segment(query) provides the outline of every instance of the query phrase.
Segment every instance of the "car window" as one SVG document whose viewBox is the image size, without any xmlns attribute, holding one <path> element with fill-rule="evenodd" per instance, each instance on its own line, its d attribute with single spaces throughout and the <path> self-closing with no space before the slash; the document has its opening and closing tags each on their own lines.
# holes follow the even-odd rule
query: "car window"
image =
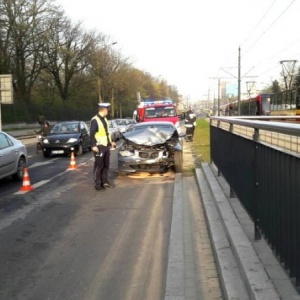
<svg viewBox="0 0 300 300">
<path fill-rule="evenodd" d="M 12 143 L 4 134 L 0 133 L 0 149 L 4 149 L 12 145 Z"/>
<path fill-rule="evenodd" d="M 87 127 L 85 123 L 81 122 L 80 124 L 81 132 L 85 134 L 85 133 L 89 132 L 88 131 Z"/>
<path fill-rule="evenodd" d="M 55 124 L 51 131 L 51 133 L 74 133 L 78 132 L 78 123 L 63 123 L 61 124 Z"/>
</svg>

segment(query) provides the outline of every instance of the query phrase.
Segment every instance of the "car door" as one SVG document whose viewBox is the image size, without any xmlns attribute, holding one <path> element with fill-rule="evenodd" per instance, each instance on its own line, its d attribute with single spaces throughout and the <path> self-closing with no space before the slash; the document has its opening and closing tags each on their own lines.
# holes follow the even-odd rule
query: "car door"
<svg viewBox="0 0 300 300">
<path fill-rule="evenodd" d="M 6 135 L 2 133 L 0 133 L 0 176 L 3 177 L 7 175 L 7 174 L 11 174 L 14 170 L 16 164 L 15 160 L 16 158 L 14 149 L 12 141 L 8 139 Z"/>
<path fill-rule="evenodd" d="M 85 149 L 90 147 L 90 140 L 89 131 L 87 126 L 84 122 L 80 122 L 80 128 L 81 136 L 83 144 L 83 148 Z"/>
</svg>

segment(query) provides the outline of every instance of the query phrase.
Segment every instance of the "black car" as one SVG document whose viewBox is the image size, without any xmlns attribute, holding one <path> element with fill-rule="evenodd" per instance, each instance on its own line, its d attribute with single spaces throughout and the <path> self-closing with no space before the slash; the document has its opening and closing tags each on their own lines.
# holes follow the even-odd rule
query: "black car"
<svg viewBox="0 0 300 300">
<path fill-rule="evenodd" d="M 76 156 L 82 155 L 83 151 L 87 150 L 91 151 L 89 130 L 85 122 L 81 121 L 67 121 L 57 123 L 51 128 L 50 134 L 45 137 L 42 142 L 42 149 L 44 157 L 48 157 L 51 155 L 69 155 L 72 151 Z"/>
<path fill-rule="evenodd" d="M 176 173 L 182 172 L 182 138 L 186 134 L 179 134 L 176 128 L 172 122 L 164 121 L 159 121 L 155 122 L 145 122 L 134 125 L 130 130 L 123 134 L 123 138 L 124 142 L 118 150 L 118 169 L 120 175 L 138 172 L 166 172 L 170 167 L 174 167 Z"/>
</svg>

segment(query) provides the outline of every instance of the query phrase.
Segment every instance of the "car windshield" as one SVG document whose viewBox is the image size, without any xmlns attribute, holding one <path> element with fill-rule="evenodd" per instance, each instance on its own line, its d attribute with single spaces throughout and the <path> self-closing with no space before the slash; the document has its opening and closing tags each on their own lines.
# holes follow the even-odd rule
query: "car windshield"
<svg viewBox="0 0 300 300">
<path fill-rule="evenodd" d="M 166 117 L 175 116 L 175 111 L 173 107 L 148 107 L 150 108 L 146 108 L 145 113 L 145 117 L 147 118 Z"/>
<path fill-rule="evenodd" d="M 50 133 L 56 133 L 54 134 L 60 133 L 64 134 L 65 133 L 77 133 L 78 131 L 78 123 L 58 123 L 60 124 L 55 124 Z"/>
</svg>

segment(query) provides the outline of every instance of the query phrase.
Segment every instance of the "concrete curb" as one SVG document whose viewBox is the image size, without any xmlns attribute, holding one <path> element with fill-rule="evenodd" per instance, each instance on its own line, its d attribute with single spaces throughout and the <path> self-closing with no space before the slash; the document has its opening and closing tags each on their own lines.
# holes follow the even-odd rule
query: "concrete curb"
<svg viewBox="0 0 300 300">
<path fill-rule="evenodd" d="M 235 214 L 224 193 L 210 167 L 207 163 L 203 163 L 202 166 L 203 173 L 210 190 L 220 218 L 233 252 L 240 272 L 242 276 L 243 283 L 247 290 L 250 299 L 265 299 L 275 300 L 280 298 L 266 272 L 262 263 L 256 253 L 251 243 L 242 228 Z M 212 231 L 213 226 L 210 220 L 207 220 Z M 206 202 L 205 205 L 205 209 L 208 209 Z M 224 284 L 226 284 L 225 279 L 223 279 Z M 198 178 L 198 181 L 204 179 Z M 198 170 L 196 174 L 200 174 Z M 231 289 L 230 285 L 227 289 Z"/>
<path fill-rule="evenodd" d="M 168 260 L 167 272 L 166 287 L 165 296 L 165 300 L 175 299 L 177 300 L 181 300 L 185 299 L 184 288 L 184 254 L 183 235 L 182 194 L 182 174 L 178 172 L 175 176 L 174 192 L 173 207 L 171 228 L 170 237 Z"/>
</svg>

